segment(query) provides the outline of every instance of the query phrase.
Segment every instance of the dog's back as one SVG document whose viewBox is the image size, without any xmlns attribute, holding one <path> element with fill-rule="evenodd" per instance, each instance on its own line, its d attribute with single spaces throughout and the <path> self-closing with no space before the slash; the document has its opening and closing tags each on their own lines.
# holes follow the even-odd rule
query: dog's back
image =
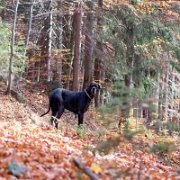
<svg viewBox="0 0 180 180">
<path fill-rule="evenodd" d="M 83 100 L 84 102 L 84 93 L 83 91 L 79 92 L 71 91 L 66 89 L 60 88 L 56 88 L 58 89 L 55 89 L 50 93 L 49 98 L 50 102 L 50 106 L 56 108 L 54 107 L 62 106 L 66 109 L 71 111 L 77 114 L 80 109 L 80 105 Z"/>
<path fill-rule="evenodd" d="M 62 88 L 58 88 L 54 89 L 49 95 L 50 100 L 52 97 L 57 98 L 60 100 L 61 100 L 62 103 L 66 103 L 66 102 L 71 100 L 72 99 L 76 99 L 79 93 L 80 93 L 82 92 L 77 92 L 69 90 Z"/>
<path fill-rule="evenodd" d="M 65 108 L 66 109 L 71 111 L 75 113 L 79 113 L 77 112 L 82 111 L 82 108 L 81 106 L 82 102 L 85 106 L 86 103 L 84 103 L 84 93 L 83 91 L 77 92 L 72 91 L 68 90 L 62 90 L 62 94 L 63 104 Z"/>
</svg>

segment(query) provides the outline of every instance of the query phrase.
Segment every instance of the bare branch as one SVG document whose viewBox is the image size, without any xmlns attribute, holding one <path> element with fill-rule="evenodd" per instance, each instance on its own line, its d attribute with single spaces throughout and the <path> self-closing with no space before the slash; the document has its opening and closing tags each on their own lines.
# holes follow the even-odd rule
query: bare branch
<svg viewBox="0 0 180 180">
<path fill-rule="evenodd" d="M 88 177 L 92 180 L 99 180 L 99 177 L 88 168 L 86 167 L 85 166 L 79 159 L 75 159 L 74 157 L 73 161 L 76 166 L 77 167 L 81 170 L 88 176 L 90 176 Z"/>
</svg>

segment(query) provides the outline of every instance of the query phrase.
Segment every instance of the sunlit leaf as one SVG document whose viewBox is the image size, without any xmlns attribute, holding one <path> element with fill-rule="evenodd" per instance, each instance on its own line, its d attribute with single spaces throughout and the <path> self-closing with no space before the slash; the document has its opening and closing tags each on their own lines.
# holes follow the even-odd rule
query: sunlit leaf
<svg viewBox="0 0 180 180">
<path fill-rule="evenodd" d="M 96 173 L 100 173 L 102 170 L 100 166 L 96 164 L 92 163 L 94 164 L 92 164 L 90 169 Z"/>
</svg>

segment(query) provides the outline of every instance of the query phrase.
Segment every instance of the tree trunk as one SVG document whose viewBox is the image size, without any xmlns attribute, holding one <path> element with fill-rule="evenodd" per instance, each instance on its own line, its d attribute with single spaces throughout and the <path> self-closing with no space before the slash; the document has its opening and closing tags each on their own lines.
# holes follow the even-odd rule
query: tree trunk
<svg viewBox="0 0 180 180">
<path fill-rule="evenodd" d="M 164 78 L 164 86 L 163 101 L 163 119 L 166 123 L 168 120 L 168 97 L 169 99 L 168 95 L 169 91 L 168 93 L 168 86 L 169 72 L 168 67 L 167 66 L 165 71 Z"/>
<path fill-rule="evenodd" d="M 73 70 L 73 84 L 72 88 L 74 91 L 78 91 L 80 86 L 80 65 L 81 49 L 81 31 L 82 17 L 82 13 L 81 4 L 78 4 L 80 5 L 76 8 L 74 16 L 75 16 L 75 42 L 74 53 Z"/>
<path fill-rule="evenodd" d="M 131 83 L 133 82 L 132 77 L 132 72 L 134 60 L 134 32 L 133 23 L 132 25 L 128 24 L 126 24 L 127 30 L 126 40 L 125 41 L 127 49 L 126 52 L 126 66 L 127 64 L 128 73 L 125 75 L 124 80 L 125 85 L 128 89 L 129 91 L 131 87 L 132 89 L 133 84 Z M 131 103 L 129 99 L 128 101 L 128 98 L 129 94 L 127 94 L 123 103 L 123 113 L 122 113 L 125 118 L 129 118 L 130 109 Z"/>
<path fill-rule="evenodd" d="M 14 50 L 15 36 L 16 30 L 17 14 L 19 4 L 19 0 L 17 0 L 16 5 L 14 17 L 14 20 L 12 30 L 11 42 L 10 51 L 11 49 L 10 55 L 9 70 L 8 84 L 7 91 L 7 92 L 5 93 L 10 94 L 11 90 L 12 80 L 12 72 L 13 66 L 14 54 Z"/>
<path fill-rule="evenodd" d="M 41 48 L 41 58 L 40 63 L 36 63 L 40 66 L 38 66 L 38 71 L 41 70 L 38 73 L 39 77 L 38 78 L 39 81 L 43 80 L 44 81 L 48 80 L 49 73 L 48 71 L 50 66 L 49 51 L 50 47 L 49 46 L 50 40 L 49 31 L 51 27 L 51 13 L 44 18 L 43 27 L 41 31 L 40 38 L 38 44 Z M 44 8 L 48 13 L 51 7 L 51 1 L 45 1 L 44 4 Z M 39 74 L 40 73 L 40 76 Z"/>
<path fill-rule="evenodd" d="M 70 49 L 70 53 L 69 58 L 70 59 L 68 71 L 68 77 L 67 88 L 70 89 L 71 78 L 73 66 L 73 61 L 74 51 L 73 53 L 74 47 L 74 35 L 73 31 L 74 30 L 70 31 L 69 40 L 70 38 L 69 42 L 71 42 L 68 44 L 71 44 L 67 47 Z M 72 20 L 73 22 L 72 24 L 74 24 L 74 20 L 75 19 Z M 72 26 L 72 30 L 74 27 L 75 26 Z M 70 22 L 70 19 L 69 20 Z"/>
<path fill-rule="evenodd" d="M 93 76 L 92 78 L 92 73 L 93 57 L 94 40 L 93 34 L 94 32 L 94 13 L 92 12 L 88 12 L 87 15 L 86 20 L 87 18 L 85 34 L 86 34 L 85 44 L 84 64 L 84 80 L 83 87 L 84 89 L 92 82 Z M 94 7 L 94 3 L 92 1 L 88 1 L 87 4 L 89 8 L 93 11 Z"/>
<path fill-rule="evenodd" d="M 57 2 L 58 7 L 57 7 L 59 12 L 60 12 L 57 16 L 57 34 L 58 38 L 57 39 L 58 55 L 56 65 L 57 63 L 57 74 L 59 83 L 62 83 L 62 56 L 63 42 L 62 37 L 63 39 L 63 0 L 61 0 Z"/>
<path fill-rule="evenodd" d="M 47 69 L 48 73 L 48 77 L 47 79 L 48 83 L 50 81 L 52 81 L 52 66 L 51 68 L 52 61 L 51 63 L 52 59 L 51 58 L 52 54 L 51 49 L 52 51 L 52 25 L 53 21 L 52 8 L 52 0 L 50 1 L 49 10 L 50 8 L 49 20 L 49 24 L 48 37 L 49 41 L 48 42 L 48 55 L 47 59 L 48 63 L 47 62 L 48 66 Z"/>
<path fill-rule="evenodd" d="M 32 23 L 33 13 L 33 9 L 35 1 L 36 0 L 33 0 L 32 4 L 30 4 L 29 17 L 28 26 L 26 38 L 25 42 L 24 55 L 22 62 L 22 63 L 25 67 L 24 66 L 24 71 L 21 72 L 19 80 L 19 82 L 22 77 L 24 72 L 26 72 L 28 75 L 28 71 L 29 61 L 26 65 L 25 62 L 25 58 L 27 58 L 29 60 L 27 53 L 28 48 L 29 44 L 30 36 L 32 28 Z M 30 53 L 29 51 L 28 53 Z"/>
<path fill-rule="evenodd" d="M 66 59 L 67 59 L 67 65 L 65 69 L 65 74 L 67 74 L 67 78 L 66 78 L 64 83 L 64 87 L 68 89 L 72 88 L 72 75 L 74 52 L 74 33 L 73 33 L 75 28 L 74 27 L 74 22 L 75 16 L 73 15 L 72 17 L 71 12 L 71 11 L 70 9 L 65 11 L 63 19 L 63 30 L 62 34 L 63 42 L 63 47 L 64 45 L 65 49 L 68 49 L 69 53 L 65 53 L 63 57 Z"/>
<path fill-rule="evenodd" d="M 158 119 L 159 117 L 159 98 L 160 100 L 159 96 L 160 88 L 159 81 L 160 83 L 159 79 L 160 80 L 159 76 L 160 76 L 158 72 L 157 77 L 158 75 L 157 80 L 155 84 L 155 87 L 153 93 L 154 98 L 155 96 L 155 119 Z"/>
<path fill-rule="evenodd" d="M 94 80 L 98 83 L 100 83 L 101 77 L 101 60 L 98 56 L 96 59 L 95 57 L 94 73 Z M 98 31 L 101 31 L 102 19 L 101 17 L 98 17 L 97 21 L 97 25 Z M 98 92 L 95 98 L 95 107 L 98 107 L 99 105 L 100 100 L 100 96 Z M 97 42 L 96 44 L 96 48 L 100 50 L 101 52 L 102 50 L 102 44 L 101 42 Z M 98 0 L 98 8 L 101 9 L 103 8 L 103 0 Z"/>
<path fill-rule="evenodd" d="M 162 115 L 163 111 L 163 107 L 162 109 L 163 103 L 162 104 L 163 100 L 162 102 L 163 98 L 163 83 L 162 79 L 161 81 L 162 77 L 160 74 L 159 77 L 160 75 L 159 79 L 158 83 L 159 81 L 159 94 L 158 109 L 158 119 L 162 120 L 163 114 Z"/>
<path fill-rule="evenodd" d="M 127 48 L 126 55 L 126 62 L 128 69 L 128 74 L 126 74 L 124 79 L 126 87 L 130 88 L 131 86 L 132 88 L 132 71 L 131 73 L 132 69 L 134 60 L 134 46 L 133 42 L 134 36 L 134 30 L 133 26 L 134 25 L 130 26 L 131 25 L 127 26 L 127 31 L 126 44 Z"/>
<path fill-rule="evenodd" d="M 26 38 L 25 49 L 25 54 L 26 56 L 26 52 L 29 44 L 30 34 L 32 29 L 30 28 L 32 28 L 32 24 L 33 10 L 34 5 L 35 1 L 36 0 L 33 0 L 32 4 L 30 5 L 29 20 L 28 25 L 28 29 Z"/>
</svg>

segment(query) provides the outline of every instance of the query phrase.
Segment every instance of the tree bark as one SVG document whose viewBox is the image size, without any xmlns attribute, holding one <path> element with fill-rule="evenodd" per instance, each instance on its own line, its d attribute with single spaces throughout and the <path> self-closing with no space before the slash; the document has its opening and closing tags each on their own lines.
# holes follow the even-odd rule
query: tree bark
<svg viewBox="0 0 180 180">
<path fill-rule="evenodd" d="M 6 93 L 9 94 L 11 93 L 12 77 L 13 64 L 14 56 L 14 49 L 15 37 L 16 29 L 17 17 L 17 13 L 19 4 L 19 0 L 17 0 L 16 5 L 14 17 L 14 20 L 12 30 L 11 42 L 10 51 L 11 51 L 10 54 L 9 70 L 8 84 L 7 91 Z"/>
<path fill-rule="evenodd" d="M 57 78 L 60 83 L 62 83 L 62 57 L 63 41 L 63 0 L 61 0 L 57 2 L 58 7 L 57 7 L 59 12 L 60 12 L 57 16 L 57 34 L 58 38 L 57 39 L 58 55 L 56 65 L 57 63 L 57 73 L 58 77 Z"/>
<path fill-rule="evenodd" d="M 85 43 L 84 65 L 84 78 L 83 87 L 84 89 L 91 83 L 93 79 L 92 74 L 93 57 L 94 41 L 94 36 L 93 38 L 94 30 L 94 12 L 93 14 L 94 4 L 92 1 L 88 1 L 87 4 L 88 6 L 92 11 L 87 13 L 86 20 L 87 20 L 86 25 L 86 30 L 85 32 L 86 36 Z"/>
<path fill-rule="evenodd" d="M 64 12 L 63 17 L 63 23 L 62 21 L 63 26 L 62 39 L 64 48 L 67 49 L 68 49 L 68 53 L 65 53 L 63 56 L 63 58 L 67 60 L 67 64 L 65 66 L 65 74 L 67 75 L 65 79 L 64 84 L 63 84 L 65 88 L 70 89 L 72 88 L 72 72 L 73 68 L 74 50 L 74 36 L 75 36 L 74 32 L 75 26 L 74 28 L 75 15 L 72 16 L 71 14 L 71 10 L 69 8 L 67 11 L 67 8 Z"/>
<path fill-rule="evenodd" d="M 48 71 L 50 66 L 49 51 L 50 47 L 49 46 L 50 40 L 49 31 L 51 27 L 50 21 L 51 17 L 51 13 L 48 13 L 48 15 L 49 16 L 46 16 L 43 22 L 43 27 L 41 31 L 40 38 L 38 42 L 38 44 L 41 48 L 41 60 L 37 63 L 38 67 L 38 78 L 37 76 L 38 81 L 42 81 L 40 80 L 46 81 L 50 79 L 48 78 L 49 74 Z M 44 4 L 44 9 L 48 12 L 51 10 L 51 2 L 52 0 L 48 1 L 45 1 Z"/>
<path fill-rule="evenodd" d="M 70 55 L 68 56 L 70 60 L 69 64 L 68 73 L 68 77 L 67 88 L 70 89 L 71 78 L 73 66 L 73 61 L 74 51 L 73 53 L 74 47 L 74 35 L 73 31 L 74 32 L 73 30 L 71 32 L 68 27 L 69 35 L 68 33 L 69 41 L 69 45 L 66 47 L 68 47 L 70 51 Z M 68 26 L 70 26 L 70 21 L 71 21 L 69 17 L 68 19 Z M 74 25 L 72 25 L 72 29 L 76 29 L 74 27 Z M 74 24 L 74 19 L 73 17 L 72 24 Z"/>
<path fill-rule="evenodd" d="M 134 60 L 134 43 L 133 45 L 134 39 L 134 30 L 133 25 L 131 26 L 132 25 L 128 25 L 127 28 L 126 44 L 127 48 L 126 55 L 126 62 L 128 69 L 128 74 L 126 74 L 124 79 L 126 87 L 130 88 L 132 85 L 132 71 L 131 73 L 132 69 Z"/>
<path fill-rule="evenodd" d="M 26 66 L 25 62 L 25 58 L 28 58 L 27 52 L 29 44 L 30 36 L 32 29 L 32 25 L 33 13 L 33 9 L 35 1 L 36 0 L 33 0 L 32 4 L 30 4 L 29 17 L 28 26 L 26 38 L 25 42 L 24 55 L 23 59 L 22 60 L 22 64 L 25 66 L 23 71 L 21 72 L 19 80 L 17 83 L 18 84 L 22 77 L 24 72 L 27 72 L 28 75 L 28 63 Z"/>
<path fill-rule="evenodd" d="M 47 79 L 48 83 L 50 81 L 52 81 L 52 66 L 51 68 L 52 61 L 51 63 L 52 59 L 51 60 L 52 52 L 52 25 L 53 21 L 52 8 L 52 0 L 50 2 L 49 8 L 50 12 L 49 17 L 49 24 L 48 37 L 49 41 L 48 42 L 48 59 L 47 57 L 48 64 L 47 69 L 48 73 L 48 77 Z"/>
<path fill-rule="evenodd" d="M 168 84 L 169 74 L 169 70 L 167 66 L 164 74 L 164 86 L 163 101 L 163 113 L 164 111 L 163 115 L 163 119 L 166 123 L 168 120 L 168 97 L 169 99 L 168 94 L 169 94 L 168 89 Z"/>
<path fill-rule="evenodd" d="M 29 20 L 28 25 L 28 29 L 26 39 L 25 50 L 25 54 L 26 56 L 27 47 L 28 49 L 29 41 L 31 32 L 32 28 L 31 30 L 32 26 L 33 9 L 34 6 L 35 0 L 33 0 L 32 4 L 30 5 Z"/>
<path fill-rule="evenodd" d="M 101 63 L 102 63 L 100 58 L 98 57 L 95 58 L 94 71 L 94 80 L 98 83 L 100 83 L 101 77 Z M 97 25 L 98 31 L 101 31 L 102 19 L 101 17 L 98 17 L 97 21 Z M 100 102 L 100 96 L 98 92 L 95 98 L 95 107 L 98 107 Z M 100 50 L 101 52 L 102 50 L 102 43 L 98 41 L 96 44 L 96 48 Z M 103 0 L 98 0 L 98 8 L 101 9 L 103 8 Z"/>
<path fill-rule="evenodd" d="M 74 91 L 78 91 L 80 87 L 80 65 L 81 49 L 81 31 L 82 17 L 82 13 L 81 4 L 79 4 L 75 11 L 75 15 L 74 13 L 75 19 L 75 43 L 74 52 L 73 69 L 73 84 L 72 88 Z"/>
<path fill-rule="evenodd" d="M 124 80 L 125 85 L 128 89 L 129 91 L 131 87 L 132 89 L 133 84 L 131 83 L 133 82 L 132 77 L 132 72 L 134 60 L 134 32 L 133 23 L 131 26 L 128 22 L 126 25 L 127 31 L 126 39 L 125 41 L 127 49 L 126 52 L 126 66 L 127 64 L 128 73 L 125 75 Z M 129 95 L 130 94 L 127 94 L 123 103 L 123 113 L 122 113 L 125 118 L 129 118 L 130 109 L 131 105 L 131 102 L 128 100 L 127 99 Z"/>
</svg>

